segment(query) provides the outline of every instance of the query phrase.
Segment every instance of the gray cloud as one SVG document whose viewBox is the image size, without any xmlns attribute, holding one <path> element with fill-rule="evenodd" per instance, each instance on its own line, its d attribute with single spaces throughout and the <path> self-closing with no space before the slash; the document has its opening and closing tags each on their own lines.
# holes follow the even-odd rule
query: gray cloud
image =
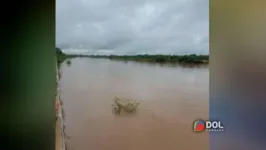
<svg viewBox="0 0 266 150">
<path fill-rule="evenodd" d="M 209 36 L 208 0 L 56 0 L 56 45 L 63 49 L 73 49 L 77 51 L 87 49 L 89 53 L 105 52 L 119 54 L 155 53 L 182 54 L 189 53 L 208 54 Z"/>
</svg>

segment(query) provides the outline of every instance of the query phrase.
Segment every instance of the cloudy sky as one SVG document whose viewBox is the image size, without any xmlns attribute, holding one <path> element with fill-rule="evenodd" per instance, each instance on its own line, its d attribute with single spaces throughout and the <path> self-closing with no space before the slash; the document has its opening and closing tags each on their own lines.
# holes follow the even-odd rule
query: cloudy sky
<svg viewBox="0 0 266 150">
<path fill-rule="evenodd" d="M 72 52 L 96 54 L 142 54 L 146 53 L 151 54 L 159 53 L 164 54 L 188 54 L 192 53 L 201 54 L 208 54 L 209 32 L 209 0 L 56 0 L 56 45 L 61 48 L 66 52 Z"/>
</svg>

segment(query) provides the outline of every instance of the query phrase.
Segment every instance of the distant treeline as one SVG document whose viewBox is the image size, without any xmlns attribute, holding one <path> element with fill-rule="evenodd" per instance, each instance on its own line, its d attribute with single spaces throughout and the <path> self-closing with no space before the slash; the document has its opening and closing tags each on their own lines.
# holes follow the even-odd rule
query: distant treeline
<svg viewBox="0 0 266 150">
<path fill-rule="evenodd" d="M 181 63 L 200 64 L 205 64 L 209 62 L 209 56 L 207 55 L 200 55 L 193 54 L 189 55 L 121 55 L 123 56 L 117 55 L 108 55 L 110 56 L 102 55 L 90 55 L 87 57 L 96 58 L 106 58 L 116 60 L 125 60 L 145 62 L 165 63 Z"/>
<path fill-rule="evenodd" d="M 194 64 L 207 64 L 209 61 L 209 56 L 207 55 L 198 55 L 194 54 L 186 55 L 147 55 L 149 54 L 143 55 L 79 55 L 67 54 L 63 53 L 61 49 L 60 48 L 56 48 L 58 64 L 69 58 L 80 57 L 100 58 L 104 58 L 112 60 L 117 60 L 132 61 L 145 62 L 164 63 L 175 63 Z"/>
</svg>

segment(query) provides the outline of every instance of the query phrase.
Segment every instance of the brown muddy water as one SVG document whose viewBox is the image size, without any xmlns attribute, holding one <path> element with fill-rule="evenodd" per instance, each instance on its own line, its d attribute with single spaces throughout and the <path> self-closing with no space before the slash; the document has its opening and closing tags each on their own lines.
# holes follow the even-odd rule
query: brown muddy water
<svg viewBox="0 0 266 150">
<path fill-rule="evenodd" d="M 62 64 L 61 71 L 62 75 L 61 82 L 61 97 L 65 114 L 65 131 L 68 137 L 67 144 L 69 150 L 196 150 L 209 150 L 209 139 L 207 133 L 193 133 L 192 128 L 192 124 L 195 119 L 208 119 L 209 72 L 207 67 L 195 67 L 167 66 L 129 62 L 113 61 L 106 59 L 99 59 L 80 58 L 71 60 L 71 65 Z M 112 113 L 113 98 L 116 96 L 138 100 L 140 104 L 136 113 L 130 114 L 122 113 L 118 116 Z"/>
</svg>

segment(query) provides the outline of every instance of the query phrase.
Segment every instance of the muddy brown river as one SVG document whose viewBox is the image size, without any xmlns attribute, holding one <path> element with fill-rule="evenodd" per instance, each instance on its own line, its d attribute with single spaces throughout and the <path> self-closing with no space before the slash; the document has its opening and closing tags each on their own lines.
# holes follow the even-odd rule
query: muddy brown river
<svg viewBox="0 0 266 150">
<path fill-rule="evenodd" d="M 65 131 L 68 137 L 67 142 L 68 150 L 197 150 L 209 150 L 209 139 L 207 133 L 194 133 L 192 130 L 192 124 L 195 119 L 208 119 L 209 73 L 208 67 L 204 66 L 198 67 L 189 67 L 149 64 L 129 62 L 113 61 L 106 59 L 79 58 L 71 60 L 71 65 L 62 64 L 61 71 L 61 97 L 65 114 Z M 136 100 L 140 102 L 137 112 L 129 114 L 123 112 L 119 115 L 115 115 L 112 111 L 113 98 L 116 96 Z"/>
</svg>

